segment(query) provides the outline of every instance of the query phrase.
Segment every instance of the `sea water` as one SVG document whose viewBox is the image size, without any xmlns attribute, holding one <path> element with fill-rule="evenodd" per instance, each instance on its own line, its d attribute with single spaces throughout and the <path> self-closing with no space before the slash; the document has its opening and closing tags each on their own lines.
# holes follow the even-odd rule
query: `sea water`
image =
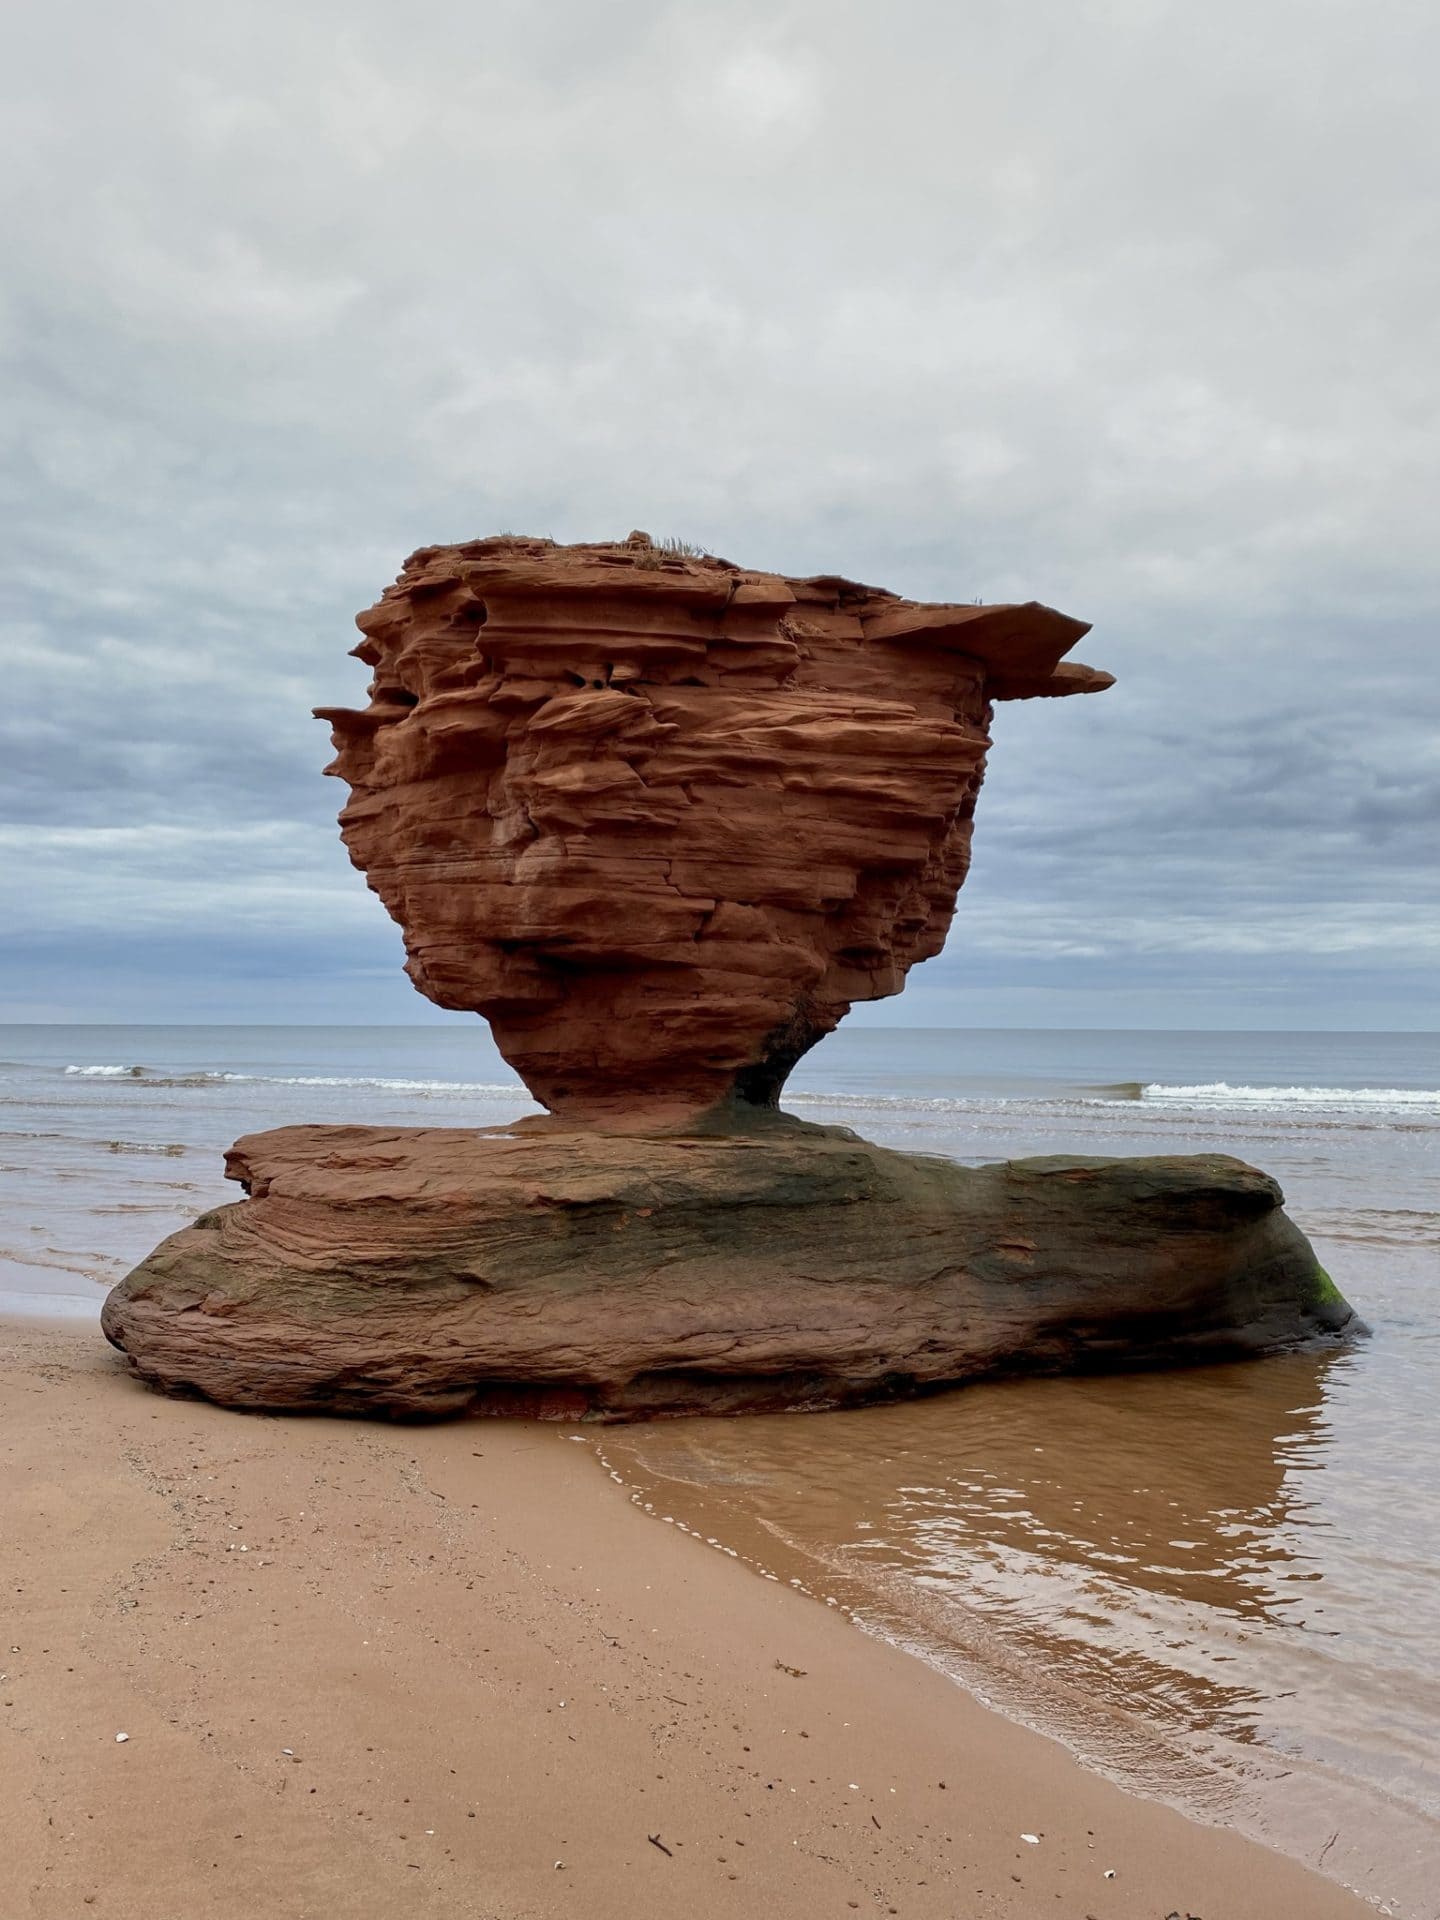
<svg viewBox="0 0 1440 1920">
<path fill-rule="evenodd" d="M 1440 1912 L 1440 1035 L 903 1030 L 843 1029 L 800 1064 L 785 1102 L 805 1118 L 849 1125 L 879 1143 L 973 1162 L 1031 1154 L 1232 1152 L 1267 1169 L 1372 1336 L 1343 1350 L 1172 1372 L 975 1385 L 908 1405 L 829 1414 L 672 1422 L 602 1431 L 596 1450 L 640 1505 L 835 1605 L 1137 1789 L 1254 1832 L 1417 1920 Z M 488 1126 L 534 1109 L 478 1023 L 409 1028 L 0 1027 L 0 1310 L 93 1314 L 108 1287 L 166 1233 L 236 1192 L 221 1180 L 220 1153 L 239 1133 L 297 1121 Z"/>
</svg>

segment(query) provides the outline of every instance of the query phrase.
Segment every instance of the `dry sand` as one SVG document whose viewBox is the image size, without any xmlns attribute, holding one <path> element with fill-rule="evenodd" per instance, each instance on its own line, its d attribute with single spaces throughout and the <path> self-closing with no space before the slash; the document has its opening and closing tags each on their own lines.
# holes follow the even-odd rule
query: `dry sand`
<svg viewBox="0 0 1440 1920">
<path fill-rule="evenodd" d="M 869 1640 L 836 1615 L 637 1512 L 565 1430 L 510 1421 L 413 1428 L 236 1414 L 152 1396 L 129 1379 L 94 1329 L 0 1322 L 0 1441 L 3 1445 L 3 1622 L 0 1626 L 0 1915 L 5 1920 L 232 1920 L 539 1920 L 899 1915 L 911 1920 L 1054 1915 L 1059 1920 L 1356 1920 L 1372 1908 L 1251 1842 L 1130 1797 L 1083 1770 L 1055 1743 L 1001 1719 L 909 1657 Z"/>
</svg>

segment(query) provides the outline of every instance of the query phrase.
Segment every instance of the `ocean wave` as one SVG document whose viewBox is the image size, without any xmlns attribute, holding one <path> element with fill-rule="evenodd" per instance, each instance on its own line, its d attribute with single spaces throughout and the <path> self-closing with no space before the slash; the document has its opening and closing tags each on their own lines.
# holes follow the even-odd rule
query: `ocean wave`
<svg viewBox="0 0 1440 1920">
<path fill-rule="evenodd" d="M 1097 1108 L 1118 1104 L 1186 1105 L 1216 1109 L 1232 1105 L 1331 1108 L 1401 1107 L 1440 1114 L 1440 1090 L 1245 1085 L 1223 1082 L 1180 1084 L 1132 1081 L 1074 1087 L 1039 1087 L 1023 1090 L 977 1086 L 962 1093 L 940 1096 L 787 1090 L 782 1100 L 785 1107 L 809 1107 L 879 1113 L 959 1114 L 1018 1108 Z"/>
<path fill-rule="evenodd" d="M 1015 1097 L 994 1092 L 976 1091 L 967 1095 L 922 1097 L 901 1095 L 832 1093 L 814 1090 L 792 1092 L 788 1090 L 783 1095 L 784 1107 L 820 1107 L 830 1109 L 885 1112 L 889 1111 L 949 1113 L 963 1113 L 992 1102 L 1003 1101 L 1013 1105 Z M 1037 1093 L 1020 1098 L 1030 1105 L 1049 1104 L 1055 1097 Z"/>
<path fill-rule="evenodd" d="M 813 1087 L 785 1093 L 786 1107 L 925 1114 L 965 1113 L 988 1107 L 1095 1106 L 1122 1103 L 1201 1107 L 1400 1108 L 1440 1113 L 1440 1090 L 1308 1085 L 1267 1085 L 1225 1082 L 1183 1083 L 1126 1081 L 1073 1087 L 1047 1086 L 1024 1090 L 977 1085 L 945 1095 L 825 1091 Z M 219 1070 L 163 1071 L 136 1064 L 67 1065 L 66 1076 L 127 1081 L 148 1089 L 194 1089 L 235 1084 L 369 1090 L 430 1096 L 532 1098 L 520 1082 L 479 1082 L 398 1076 L 327 1074 L 272 1074 Z"/>
<path fill-rule="evenodd" d="M 1382 1105 L 1440 1109 L 1440 1090 L 1381 1088 L 1343 1088 L 1307 1085 L 1256 1085 L 1218 1082 L 1187 1084 L 1144 1083 L 1142 1097 L 1146 1100 L 1225 1105 L 1236 1104 L 1288 1105 L 1333 1107 Z"/>
<path fill-rule="evenodd" d="M 519 1081 L 504 1083 L 457 1081 L 403 1077 L 338 1075 L 290 1075 L 211 1070 L 165 1073 L 139 1065 L 70 1065 L 64 1069 L 65 1075 L 91 1078 L 132 1080 L 150 1088 L 198 1088 L 238 1083 L 266 1085 L 375 1089 L 423 1093 L 496 1095 L 530 1097 Z"/>
<path fill-rule="evenodd" d="M 371 1076 L 333 1076 L 311 1075 L 273 1076 L 226 1073 L 220 1077 L 227 1081 L 243 1081 L 279 1085 L 329 1087 L 354 1087 L 400 1091 L 520 1096 L 529 1099 L 527 1091 L 520 1082 L 495 1083 Z"/>
</svg>

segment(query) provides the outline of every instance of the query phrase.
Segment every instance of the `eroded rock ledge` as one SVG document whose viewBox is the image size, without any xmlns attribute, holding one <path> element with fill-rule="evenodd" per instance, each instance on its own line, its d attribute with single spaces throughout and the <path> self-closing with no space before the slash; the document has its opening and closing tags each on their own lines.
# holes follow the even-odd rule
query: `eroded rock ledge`
<svg viewBox="0 0 1440 1920">
<path fill-rule="evenodd" d="M 1335 1335 L 1356 1324 L 1266 1175 L 1228 1156 L 1030 1159 L 973 1168 L 877 1148 L 843 1132 L 783 1120 L 752 1135 L 641 1137 L 566 1132 L 551 1121 L 494 1131 L 293 1126 L 242 1138 L 226 1164 L 251 1197 L 209 1213 L 159 1246 L 107 1299 L 103 1329 L 152 1385 L 240 1407 L 425 1417 L 486 1412 L 581 1418 L 830 1406 L 874 1400 L 995 1373 L 1133 1367 L 1253 1354 Z"/>
</svg>

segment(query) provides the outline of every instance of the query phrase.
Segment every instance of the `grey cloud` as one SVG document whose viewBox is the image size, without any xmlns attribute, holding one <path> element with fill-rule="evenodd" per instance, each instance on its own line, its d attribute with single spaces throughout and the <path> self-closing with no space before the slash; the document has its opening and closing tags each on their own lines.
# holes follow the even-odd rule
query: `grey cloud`
<svg viewBox="0 0 1440 1920">
<path fill-rule="evenodd" d="M 122 937 L 152 940 L 155 1002 L 227 1012 L 270 941 L 275 1003 L 311 1008 L 316 975 L 392 1009 L 423 1009 L 375 981 L 395 957 L 394 933 L 339 852 L 314 705 L 359 694 L 348 624 L 417 544 L 505 527 L 574 539 L 646 525 L 755 564 L 845 571 L 924 597 L 1042 597 L 1096 621 L 1080 652 L 1121 675 L 1104 699 L 1001 712 L 971 877 L 948 954 L 915 977 L 915 1005 L 974 988 L 984 1009 L 1096 1010 L 1105 980 L 1131 979 L 1146 1017 L 1254 1003 L 1281 1021 L 1391 1006 L 1396 1024 L 1434 1024 L 1436 738 L 1437 147 L 1427 81 L 1440 62 L 1440 26 L 1430 6 L 1102 0 L 1032 5 L 692 4 L 332 4 L 203 11 L 162 0 L 133 12 L 71 1 L 9 22 L 0 141 L 0 503 L 8 536 L 0 742 L 12 983 L 50 940 L 82 998 Z"/>
</svg>

